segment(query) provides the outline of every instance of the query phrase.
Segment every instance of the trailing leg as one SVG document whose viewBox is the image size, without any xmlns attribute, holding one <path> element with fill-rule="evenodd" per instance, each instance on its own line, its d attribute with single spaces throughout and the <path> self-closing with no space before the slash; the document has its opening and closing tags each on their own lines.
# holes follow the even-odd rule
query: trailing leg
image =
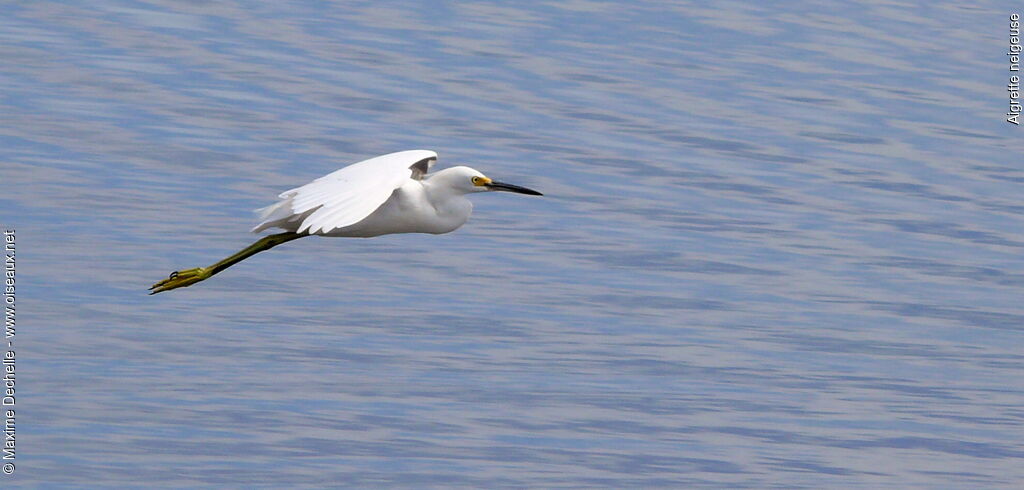
<svg viewBox="0 0 1024 490">
<path fill-rule="evenodd" d="M 149 288 L 151 292 L 148 294 L 153 294 L 191 285 L 204 280 L 255 254 L 272 248 L 283 243 L 300 238 L 307 235 L 290 232 L 286 232 L 264 237 L 242 250 L 210 266 L 188 269 L 172 272 L 168 278 L 158 282 Z"/>
</svg>

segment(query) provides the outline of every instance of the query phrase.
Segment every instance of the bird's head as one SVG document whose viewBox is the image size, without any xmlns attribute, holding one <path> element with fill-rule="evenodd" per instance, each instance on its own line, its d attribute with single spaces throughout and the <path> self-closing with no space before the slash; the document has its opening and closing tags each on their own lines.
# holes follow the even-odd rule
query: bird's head
<svg viewBox="0 0 1024 490">
<path fill-rule="evenodd" d="M 443 173 L 445 183 L 452 188 L 464 193 L 468 193 L 494 191 L 504 191 L 539 196 L 544 194 L 537 191 L 527 188 L 515 185 L 495 181 L 485 176 L 480 172 L 469 167 L 463 166 L 456 166 L 437 173 L 439 178 Z"/>
</svg>

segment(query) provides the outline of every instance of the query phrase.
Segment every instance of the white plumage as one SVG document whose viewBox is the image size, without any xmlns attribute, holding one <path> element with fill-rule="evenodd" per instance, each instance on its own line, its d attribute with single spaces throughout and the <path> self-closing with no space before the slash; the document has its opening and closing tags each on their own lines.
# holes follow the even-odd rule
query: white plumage
<svg viewBox="0 0 1024 490">
<path fill-rule="evenodd" d="M 311 235 L 338 237 L 368 237 L 396 233 L 445 233 L 455 230 L 467 221 L 472 211 L 472 204 L 465 196 L 470 193 L 489 191 L 505 191 L 536 195 L 541 193 L 526 188 L 494 181 L 469 167 L 459 166 L 428 174 L 437 157 L 436 152 L 425 150 L 411 150 L 376 157 L 350 165 L 299 187 L 281 193 L 279 202 L 258 210 L 261 221 L 252 231 L 257 232 L 274 227 L 281 228 L 284 232 L 263 237 L 244 249 L 210 266 L 179 270 L 150 287 L 150 295 L 198 283 L 257 253 L 296 239 Z"/>
<path fill-rule="evenodd" d="M 283 192 L 278 203 L 258 210 L 261 221 L 252 231 L 257 232 L 274 227 L 301 234 L 349 237 L 368 237 L 394 233 L 447 233 L 467 222 L 473 207 L 464 194 L 492 190 L 503 190 L 531 194 L 540 194 L 521 187 L 495 182 L 469 167 L 454 167 L 432 174 L 427 174 L 437 159 L 437 153 L 427 150 L 410 150 L 379 156 L 350 165 L 302 186 Z"/>
</svg>

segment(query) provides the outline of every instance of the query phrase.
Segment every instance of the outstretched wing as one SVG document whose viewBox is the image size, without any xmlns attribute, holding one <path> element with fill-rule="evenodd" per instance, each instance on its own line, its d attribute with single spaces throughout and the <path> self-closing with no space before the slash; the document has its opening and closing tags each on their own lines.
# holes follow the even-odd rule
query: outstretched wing
<svg viewBox="0 0 1024 490">
<path fill-rule="evenodd" d="M 317 179 L 303 186 L 286 191 L 279 195 L 281 201 L 261 210 L 261 223 L 254 228 L 254 233 L 272 227 L 302 221 L 294 231 L 300 233 L 307 232 L 311 234 L 326 232 L 358 223 L 371 214 L 385 202 L 395 190 L 411 178 L 420 180 L 438 158 L 436 152 L 425 150 L 411 150 L 379 156 L 353 164 Z"/>
</svg>

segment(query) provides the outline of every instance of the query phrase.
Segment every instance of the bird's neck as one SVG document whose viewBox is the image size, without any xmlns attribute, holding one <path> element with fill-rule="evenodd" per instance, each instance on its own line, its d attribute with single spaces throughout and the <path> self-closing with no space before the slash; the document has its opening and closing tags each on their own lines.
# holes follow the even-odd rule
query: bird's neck
<svg viewBox="0 0 1024 490">
<path fill-rule="evenodd" d="M 462 198 L 466 195 L 455 184 L 455 179 L 460 177 L 457 175 L 448 171 L 452 169 L 446 169 L 429 176 L 423 180 L 424 187 L 429 196 L 434 200 L 445 200 L 451 198 Z"/>
<path fill-rule="evenodd" d="M 424 190 L 427 198 L 440 215 L 450 215 L 467 216 L 472 209 L 472 204 L 466 196 L 466 193 L 460 191 L 447 182 L 452 176 L 447 176 L 440 173 L 434 175 L 429 179 L 423 180 Z"/>
</svg>

